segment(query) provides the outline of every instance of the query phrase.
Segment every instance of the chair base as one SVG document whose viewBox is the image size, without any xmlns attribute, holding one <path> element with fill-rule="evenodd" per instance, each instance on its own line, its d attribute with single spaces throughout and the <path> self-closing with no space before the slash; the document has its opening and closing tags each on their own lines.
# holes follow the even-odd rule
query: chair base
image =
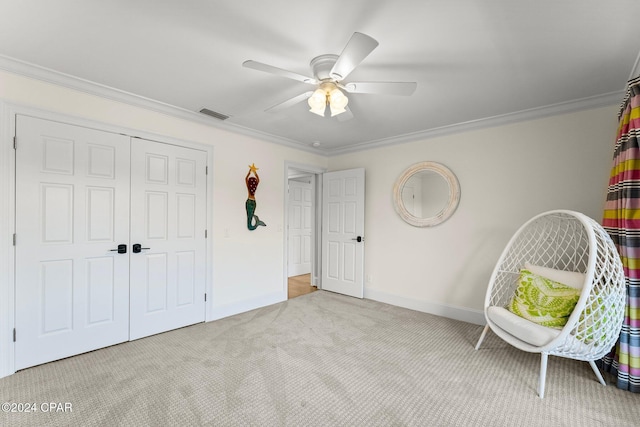
<svg viewBox="0 0 640 427">
<path fill-rule="evenodd" d="M 548 361 L 548 353 L 541 353 L 540 372 L 537 391 L 540 398 L 544 398 L 546 378 L 547 367 Z M 590 361 L 588 362 L 597 378 L 600 383 L 604 386 L 607 385 L 594 361 Z M 490 328 L 488 323 L 484 328 L 475 347 L 475 350 L 478 350 L 484 339 L 487 333 Z"/>
<path fill-rule="evenodd" d="M 606 386 L 606 383 L 601 374 L 599 370 L 594 361 L 589 361 L 589 363 L 599 382 L 604 386 Z"/>
<path fill-rule="evenodd" d="M 478 350 L 486 335 L 489 329 L 489 325 L 487 324 L 483 330 L 475 347 L 475 350 Z"/>
<path fill-rule="evenodd" d="M 540 373 L 538 385 L 538 394 L 541 399 L 544 398 L 546 376 L 548 357 L 548 353 L 541 353 L 541 358 Z"/>
</svg>

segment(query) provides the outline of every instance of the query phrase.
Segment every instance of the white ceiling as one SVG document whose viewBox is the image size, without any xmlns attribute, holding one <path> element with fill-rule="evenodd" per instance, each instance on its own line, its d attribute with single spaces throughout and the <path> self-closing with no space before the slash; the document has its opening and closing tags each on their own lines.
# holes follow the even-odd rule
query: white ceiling
<svg viewBox="0 0 640 427">
<path fill-rule="evenodd" d="M 317 140 L 320 152 L 331 154 L 422 136 L 431 131 L 526 110 L 563 104 L 587 105 L 618 97 L 635 65 L 640 51 L 639 23 L 640 1 L 636 0 L 456 0 L 269 0 L 182 0 L 0 0 L 0 55 L 42 67 L 195 112 L 205 107 L 231 117 L 223 123 L 208 117 L 211 123 L 310 148 Z M 349 105 L 355 117 L 345 122 L 310 114 L 305 101 L 279 113 L 264 113 L 266 109 L 311 88 L 304 83 L 242 67 L 243 61 L 251 59 L 310 76 L 309 61 L 320 54 L 339 54 L 355 30 L 371 36 L 380 44 L 345 81 L 416 81 L 419 87 L 411 97 L 349 93 Z"/>
</svg>

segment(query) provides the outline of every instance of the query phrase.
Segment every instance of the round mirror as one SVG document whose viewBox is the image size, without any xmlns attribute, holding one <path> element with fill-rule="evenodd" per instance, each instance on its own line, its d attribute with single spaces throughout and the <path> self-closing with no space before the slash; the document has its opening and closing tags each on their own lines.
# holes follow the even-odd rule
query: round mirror
<svg viewBox="0 0 640 427">
<path fill-rule="evenodd" d="M 394 186 L 394 202 L 396 211 L 406 222 L 414 226 L 421 227 L 433 226 L 441 223 L 451 216 L 459 203 L 460 191 L 459 184 L 455 175 L 448 168 L 441 164 L 433 162 L 421 162 L 410 167 L 399 177 Z"/>
</svg>

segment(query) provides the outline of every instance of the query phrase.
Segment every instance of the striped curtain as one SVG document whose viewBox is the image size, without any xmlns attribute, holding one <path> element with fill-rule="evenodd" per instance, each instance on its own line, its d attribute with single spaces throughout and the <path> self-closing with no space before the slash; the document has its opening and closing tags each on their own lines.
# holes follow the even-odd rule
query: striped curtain
<svg viewBox="0 0 640 427">
<path fill-rule="evenodd" d="M 618 115 L 619 123 L 604 215 L 603 224 L 615 243 L 624 265 L 627 289 L 625 316 L 620 337 L 614 349 L 602 359 L 601 366 L 604 370 L 613 374 L 617 379 L 617 387 L 636 393 L 640 393 L 640 143 L 640 76 L 629 81 L 627 91 Z"/>
</svg>

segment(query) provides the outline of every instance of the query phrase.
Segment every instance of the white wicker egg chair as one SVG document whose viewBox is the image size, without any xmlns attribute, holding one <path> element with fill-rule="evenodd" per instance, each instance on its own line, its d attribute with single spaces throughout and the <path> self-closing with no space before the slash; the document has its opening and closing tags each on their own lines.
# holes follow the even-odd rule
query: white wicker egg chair
<svg viewBox="0 0 640 427">
<path fill-rule="evenodd" d="M 624 271 L 619 255 L 609 235 L 597 222 L 581 213 L 565 210 L 556 210 L 539 214 L 524 224 L 510 240 L 498 261 L 490 279 L 484 305 L 484 312 L 487 323 L 475 348 L 478 350 L 489 328 L 500 338 L 520 350 L 541 354 L 541 362 L 538 392 L 540 398 L 544 398 L 545 382 L 548 356 L 552 355 L 589 362 L 600 383 L 606 385 L 594 361 L 600 359 L 610 351 L 618 339 L 623 321 L 626 293 Z M 549 328 L 526 320 L 506 310 L 515 292 L 520 272 L 526 263 L 558 270 L 583 273 L 580 280 L 584 280 L 578 301 L 565 326 L 560 329 Z"/>
</svg>

